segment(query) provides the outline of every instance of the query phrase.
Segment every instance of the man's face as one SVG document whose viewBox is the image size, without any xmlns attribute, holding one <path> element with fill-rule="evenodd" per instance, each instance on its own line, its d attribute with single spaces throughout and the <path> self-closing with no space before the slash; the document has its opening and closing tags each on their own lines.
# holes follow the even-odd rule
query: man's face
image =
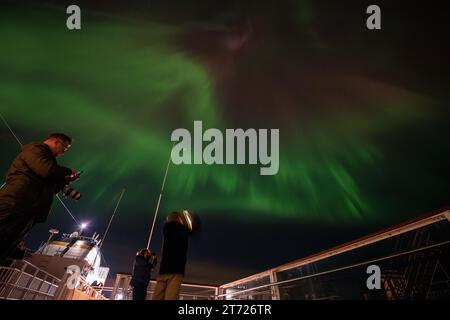
<svg viewBox="0 0 450 320">
<path fill-rule="evenodd" d="M 68 141 L 65 141 L 61 139 L 51 139 L 50 143 L 48 144 L 52 152 L 55 157 L 59 157 L 63 155 L 70 147 L 70 145 Z"/>
</svg>

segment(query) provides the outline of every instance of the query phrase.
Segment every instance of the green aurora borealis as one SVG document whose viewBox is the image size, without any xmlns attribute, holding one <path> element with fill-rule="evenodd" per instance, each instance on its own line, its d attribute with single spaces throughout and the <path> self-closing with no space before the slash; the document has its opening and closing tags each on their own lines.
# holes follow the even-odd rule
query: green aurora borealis
<svg viewBox="0 0 450 320">
<path fill-rule="evenodd" d="M 177 127 L 192 129 L 194 120 L 202 120 L 207 127 L 234 128 L 234 124 L 222 116 L 224 112 L 213 90 L 213 79 L 199 61 L 177 49 L 170 41 L 182 29 L 158 24 L 147 24 L 143 27 L 105 20 L 90 24 L 89 19 L 83 32 L 69 32 L 54 18 L 34 16 L 24 24 L 25 17 L 2 19 L 1 34 L 4 49 L 0 52 L 2 74 L 0 82 L 2 113 L 18 131 L 31 130 L 30 137 L 41 137 L 50 131 L 65 131 L 74 136 L 76 141 L 73 148 L 62 161 L 87 172 L 76 186 L 86 194 L 86 201 L 101 203 L 112 192 L 124 186 L 129 188 L 133 202 L 138 203 L 152 195 L 150 190 L 158 189 L 170 148 L 169 134 Z M 366 179 L 370 179 L 371 172 L 362 179 L 353 173 L 375 171 L 384 161 L 382 150 L 373 139 L 378 134 L 393 130 L 400 130 L 428 120 L 436 115 L 430 107 L 434 102 L 428 97 L 385 84 L 373 83 L 361 78 L 363 87 L 371 85 L 380 92 L 364 99 L 350 109 L 342 108 L 343 112 L 317 117 L 303 129 L 301 119 L 297 128 L 281 127 L 280 172 L 275 177 L 260 177 L 255 166 L 171 166 L 165 198 L 174 208 L 189 207 L 204 211 L 225 210 L 241 215 L 250 214 L 268 214 L 279 217 L 290 216 L 302 219 L 357 219 L 383 215 L 383 200 L 373 196 L 364 190 Z M 133 177 L 140 177 L 140 183 L 128 187 L 126 181 Z M 294 117 L 302 114 L 293 112 Z"/>
<path fill-rule="evenodd" d="M 205 128 L 280 128 L 280 169 L 276 176 L 259 176 L 259 165 L 208 165 L 171 166 L 160 213 L 189 207 L 205 215 L 229 215 L 243 220 L 255 218 L 285 220 L 291 223 L 385 223 L 402 220 L 448 204 L 448 169 L 443 173 L 444 164 L 449 158 L 449 142 L 443 137 L 448 119 L 443 100 L 421 91 L 389 81 L 389 76 L 372 77 L 350 59 L 341 63 L 329 58 L 323 65 L 316 62 L 325 56 L 312 53 L 339 51 L 313 26 L 303 32 L 310 42 L 297 61 L 292 60 L 296 53 L 285 53 L 277 42 L 266 41 L 261 50 L 258 43 L 239 56 L 232 50 L 215 49 L 197 54 L 200 49 L 189 47 L 183 41 L 187 29 L 206 28 L 207 24 L 166 24 L 160 21 L 132 21 L 85 14 L 81 31 L 70 32 L 65 27 L 65 14 L 58 11 L 31 11 L 19 15 L 13 10 L 3 12 L 0 22 L 0 108 L 3 115 L 24 142 L 40 139 L 50 132 L 62 131 L 76 138 L 72 148 L 59 162 L 85 172 L 74 186 L 83 193 L 82 202 L 69 204 L 74 212 L 101 212 L 103 221 L 107 218 L 121 189 L 127 188 L 122 209 L 128 219 L 150 222 L 171 148 L 170 133 L 177 128 L 193 129 L 193 120 L 202 120 Z M 370 48 L 361 53 L 356 46 L 348 50 L 363 57 L 359 60 L 388 71 L 402 60 L 400 52 L 393 48 L 370 53 Z M 2 153 L 1 168 L 4 172 L 18 150 L 16 142 L 2 123 L 1 136 Z M 312 11 L 296 15 L 298 29 L 313 24 L 319 16 Z M 217 46 L 217 41 L 204 37 L 211 47 Z M 145 234 L 148 228 L 143 226 L 138 232 Z M 270 72 L 276 69 L 280 72 L 271 77 Z M 222 27 L 214 25 L 211 32 Z"/>
</svg>

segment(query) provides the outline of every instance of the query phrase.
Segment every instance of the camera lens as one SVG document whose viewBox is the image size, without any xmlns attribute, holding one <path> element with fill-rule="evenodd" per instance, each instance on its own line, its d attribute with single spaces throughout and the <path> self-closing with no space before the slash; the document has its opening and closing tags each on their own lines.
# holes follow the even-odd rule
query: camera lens
<svg viewBox="0 0 450 320">
<path fill-rule="evenodd" d="M 71 198 L 75 200 L 79 200 L 81 197 L 81 193 L 78 191 L 72 188 L 68 185 L 66 185 L 62 190 L 65 196 L 69 198 Z"/>
</svg>

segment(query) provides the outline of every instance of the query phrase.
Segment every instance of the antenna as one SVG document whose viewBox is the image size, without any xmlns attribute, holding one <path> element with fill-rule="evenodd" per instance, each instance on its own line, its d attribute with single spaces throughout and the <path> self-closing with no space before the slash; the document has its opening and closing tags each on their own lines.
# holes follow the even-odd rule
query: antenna
<svg viewBox="0 0 450 320">
<path fill-rule="evenodd" d="M 165 183 L 167 177 L 168 171 L 170 164 L 171 160 L 171 156 L 170 154 L 169 159 L 166 168 L 166 169 L 159 196 L 152 224 L 151 230 L 149 236 L 147 245 L 147 249 L 149 249 L 153 233 L 157 215 L 159 209 L 160 203 L 162 196 Z M 171 149 L 171 151 L 175 143 L 175 141 L 174 141 Z"/>
<path fill-rule="evenodd" d="M 23 145 L 9 125 L 6 120 L 1 113 L 0 116 L 2 119 L 4 123 L 7 127 L 18 143 L 22 148 Z"/>
<path fill-rule="evenodd" d="M 106 238 L 108 231 L 113 220 L 119 205 L 121 201 L 126 189 L 124 188 L 121 193 L 118 201 L 111 217 L 105 232 L 103 237 L 100 241 L 99 239 L 100 244 L 97 250 L 95 257 L 94 257 L 92 265 L 95 266 L 96 261 L 98 256 Z M 99 237 L 99 233 L 95 236 L 98 238 Z"/>
<path fill-rule="evenodd" d="M 101 243 L 99 247 L 99 251 L 100 250 L 104 243 L 104 239 L 105 240 L 111 224 L 113 220 L 119 205 L 121 201 L 126 189 L 124 188 L 121 193 L 118 201 L 115 208 L 113 213 L 111 217 L 106 230 L 103 236 L 102 242 Z"/>
</svg>

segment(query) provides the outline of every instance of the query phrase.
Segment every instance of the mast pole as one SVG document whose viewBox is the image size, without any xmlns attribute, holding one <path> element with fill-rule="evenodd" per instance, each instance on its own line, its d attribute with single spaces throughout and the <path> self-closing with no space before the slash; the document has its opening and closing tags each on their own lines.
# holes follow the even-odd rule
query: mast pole
<svg viewBox="0 0 450 320">
<path fill-rule="evenodd" d="M 147 244 L 147 247 L 145 248 L 149 249 L 154 229 L 157 216 L 159 209 L 160 203 L 162 196 L 166 180 L 168 172 L 170 166 L 171 158 L 171 154 L 167 163 L 167 164 L 164 177 L 163 180 L 159 196 L 152 223 L 152 225 Z M 172 146 L 173 147 L 175 141 Z"/>
</svg>

